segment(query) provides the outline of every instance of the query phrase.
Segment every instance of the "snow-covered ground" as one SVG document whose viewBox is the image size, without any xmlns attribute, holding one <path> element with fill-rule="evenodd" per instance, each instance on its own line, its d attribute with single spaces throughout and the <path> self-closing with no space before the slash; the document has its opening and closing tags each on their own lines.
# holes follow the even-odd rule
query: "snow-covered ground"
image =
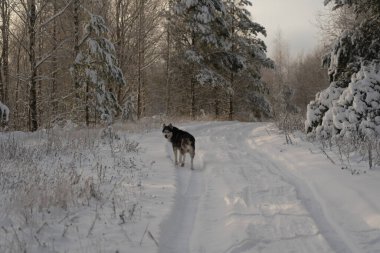
<svg viewBox="0 0 380 253">
<path fill-rule="evenodd" d="M 98 188 L 109 194 L 99 194 L 99 199 L 79 199 L 80 205 L 70 205 L 64 210 L 40 210 L 33 225 L 18 220 L 9 211 L 0 213 L 0 252 L 16 252 L 24 244 L 28 252 L 61 252 L 196 253 L 291 252 L 302 253 L 306 252 L 369 253 L 380 252 L 380 171 L 376 169 L 369 171 L 361 164 L 351 164 L 349 169 L 341 169 L 338 158 L 329 150 L 322 151 L 317 145 L 303 141 L 302 136 L 294 137 L 294 145 L 286 145 L 284 136 L 270 123 L 210 122 L 193 122 L 178 125 L 196 137 L 196 153 L 193 172 L 189 167 L 189 156 L 184 167 L 174 167 L 171 145 L 163 138 L 160 127 L 147 131 L 119 132 L 123 145 L 94 145 L 89 160 L 81 161 L 81 170 L 94 170 L 99 175 L 99 170 L 90 159 L 95 159 L 98 164 L 108 164 L 107 171 L 114 176 L 96 176 L 103 180 Z M 138 151 L 126 152 L 124 146 L 132 144 L 123 137 L 140 142 Z M 122 179 L 130 175 L 119 166 L 129 160 L 125 168 L 135 168 L 134 177 L 128 177 L 128 183 Z M 121 184 L 125 187 L 109 187 L 108 182 L 113 185 Z M 122 195 L 123 189 L 128 191 L 128 196 Z M 104 195 L 118 197 L 117 201 Z M 103 156 L 98 157 L 95 153 L 101 151 Z M 94 175 L 94 184 L 98 186 L 98 181 Z M 7 195 L 2 191 L 2 200 Z"/>
</svg>

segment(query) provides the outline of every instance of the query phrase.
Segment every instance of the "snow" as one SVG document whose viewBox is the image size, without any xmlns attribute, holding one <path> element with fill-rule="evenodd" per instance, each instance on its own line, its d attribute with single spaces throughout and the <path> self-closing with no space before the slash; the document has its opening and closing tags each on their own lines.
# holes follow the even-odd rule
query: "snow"
<svg viewBox="0 0 380 253">
<path fill-rule="evenodd" d="M 17 234 L 20 240 L 26 239 L 29 245 L 35 245 L 28 252 L 63 252 L 119 252 L 200 253 L 289 252 L 302 253 L 306 252 L 367 253 L 380 252 L 380 202 L 378 196 L 380 189 L 380 169 L 367 170 L 363 164 L 353 162 L 350 166 L 361 174 L 340 167 L 336 154 L 328 150 L 321 150 L 318 145 L 304 141 L 303 133 L 292 137 L 294 145 L 285 145 L 285 138 L 272 123 L 210 122 L 186 122 L 176 126 L 193 134 L 196 139 L 196 154 L 194 162 L 194 171 L 190 170 L 188 160 L 184 167 L 174 167 L 172 148 L 161 134 L 161 123 L 149 129 L 138 127 L 132 132 L 119 125 L 114 127 L 121 140 L 114 142 L 115 147 L 106 142 L 99 142 L 92 151 L 78 150 L 83 155 L 82 166 L 84 174 L 90 173 L 91 164 L 101 163 L 111 167 L 107 171 L 121 162 L 122 157 L 133 158 L 141 174 L 141 192 L 126 199 L 121 188 L 116 192 L 127 201 L 125 205 L 139 203 L 138 215 L 124 224 L 120 224 L 120 218 L 112 216 L 112 208 L 107 208 L 107 204 L 96 210 L 95 199 L 90 201 L 89 207 L 83 206 L 76 212 L 66 212 L 58 208 L 52 209 L 50 214 L 40 212 L 37 217 L 50 217 L 45 227 L 42 221 L 36 226 L 39 231 L 24 228 L 14 230 L 8 224 L 18 222 L 7 210 L 8 218 L 0 209 L 0 251 L 11 252 L 5 245 Z M 138 141 L 140 150 L 136 153 L 125 154 L 116 148 L 125 138 Z M 17 134 L 30 145 L 38 145 L 43 134 Z M 10 133 L 0 134 L 1 143 L 6 141 Z M 78 166 L 79 161 L 69 159 L 71 166 Z M 92 232 L 87 233 L 94 219 L 96 223 Z M 125 185 L 125 190 L 132 194 L 131 188 Z M 70 227 L 62 237 L 65 225 Z M 121 169 L 121 175 L 111 174 L 116 177 L 126 175 Z M 6 171 L 4 166 L 0 166 L 0 172 Z M 106 175 L 106 180 L 112 180 L 111 175 Z M 99 154 L 97 158 L 86 153 Z M 109 189 L 106 183 L 101 189 Z M 64 222 L 58 222 L 68 215 Z M 40 246 L 34 236 L 41 242 Z"/>
<path fill-rule="evenodd" d="M 378 102 L 380 98 L 380 65 L 376 61 L 369 64 L 363 63 L 358 73 L 354 74 L 347 88 L 342 91 L 342 88 L 335 87 L 333 83 L 317 97 L 316 101 L 321 100 L 322 109 L 329 108 L 323 117 L 321 126 L 316 128 L 317 136 L 324 138 L 331 136 L 338 135 L 342 137 L 353 136 L 358 133 L 370 139 L 379 135 L 379 126 L 375 119 L 379 113 L 380 107 Z M 311 103 L 308 108 L 313 110 L 308 110 L 308 119 L 306 123 L 308 128 L 311 122 L 319 120 L 317 116 L 322 114 L 321 112 L 312 108 L 313 103 Z"/>
<path fill-rule="evenodd" d="M 176 170 L 177 189 L 171 214 L 162 225 L 159 252 L 375 252 L 380 248 L 379 240 L 380 232 L 379 228 L 380 204 L 376 195 L 378 191 L 378 173 L 367 172 L 364 176 L 355 177 L 331 164 L 322 154 L 312 154 L 309 149 L 316 153 L 316 148 L 308 143 L 301 142 L 294 146 L 284 146 L 284 139 L 271 124 L 246 124 L 236 123 L 215 123 L 186 125 L 186 129 L 195 134 L 197 141 L 197 160 L 194 167 L 199 168 L 194 172 L 180 168 Z M 166 147 L 167 152 L 171 155 L 170 148 Z"/>
<path fill-rule="evenodd" d="M 196 63 L 201 63 L 203 61 L 203 57 L 193 50 L 186 50 L 184 54 L 185 57 L 188 61 Z"/>
</svg>

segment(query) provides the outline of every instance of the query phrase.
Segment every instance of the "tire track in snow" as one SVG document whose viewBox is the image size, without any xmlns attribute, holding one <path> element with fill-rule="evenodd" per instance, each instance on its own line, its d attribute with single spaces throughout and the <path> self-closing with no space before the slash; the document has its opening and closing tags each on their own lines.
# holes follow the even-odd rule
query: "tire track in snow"
<svg viewBox="0 0 380 253">
<path fill-rule="evenodd" d="M 196 124 L 187 128 L 197 139 L 197 148 L 195 162 L 195 171 L 191 171 L 186 165 L 182 168 L 175 168 L 177 189 L 171 213 L 161 226 L 159 253 L 184 253 L 197 252 L 218 253 L 223 252 L 230 253 L 259 252 L 265 249 L 269 252 L 279 252 L 272 249 L 284 249 L 284 252 L 309 252 L 316 253 L 323 252 L 352 253 L 352 247 L 348 245 L 334 229 L 319 207 L 318 199 L 310 199 L 310 189 L 293 178 L 266 154 L 253 149 L 246 140 L 253 137 L 251 134 L 253 129 L 264 124 L 219 123 Z M 167 151 L 169 159 L 172 151 L 170 145 Z M 219 236 L 218 232 L 224 235 Z"/>
<path fill-rule="evenodd" d="M 284 172 L 268 157 L 269 162 L 265 165 L 271 174 L 280 176 L 282 180 L 294 186 L 295 188 L 297 197 L 301 202 L 307 210 L 318 228 L 319 232 L 328 243 L 332 250 L 337 253 L 354 253 L 359 251 L 354 250 L 355 246 L 345 240 L 343 234 L 337 227 L 333 225 L 334 223 L 324 212 L 320 201 L 310 188 L 306 184 L 295 177 L 289 174 Z M 258 155 L 262 158 L 267 156 L 261 153 Z"/>
<path fill-rule="evenodd" d="M 319 232 L 313 228 L 309 215 L 305 213 L 301 213 L 285 211 L 287 206 L 297 205 L 297 199 L 290 194 L 295 187 L 287 181 L 283 180 L 282 176 L 271 172 L 267 169 L 267 164 L 262 162 L 264 156 L 252 154 L 249 147 L 245 143 L 253 127 L 252 125 L 245 125 L 244 127 L 240 126 L 233 136 L 227 138 L 230 148 L 229 154 L 231 160 L 240 161 L 241 164 L 252 164 L 253 167 L 242 166 L 238 172 L 247 180 L 248 187 L 243 187 L 243 192 L 250 192 L 245 198 L 250 200 L 252 206 L 258 205 L 259 213 L 250 215 L 261 216 L 263 224 L 255 225 L 254 221 L 247 221 L 252 223 L 247 228 L 247 238 L 230 246 L 225 252 L 234 253 L 250 252 L 272 247 L 271 245 L 277 244 L 279 242 L 291 242 L 297 244 L 296 242 L 305 240 L 304 245 L 296 247 L 293 251 L 285 247 L 281 250 L 285 252 L 291 251 L 294 252 L 320 252 L 321 248 L 317 250 L 318 246 L 318 242 L 314 242 L 315 238 L 319 236 Z M 259 195 L 269 196 L 269 199 L 260 199 Z M 306 222 L 304 229 L 299 229 L 303 222 Z M 260 230 L 263 230 L 263 234 L 260 234 Z M 253 228 L 259 226 L 261 229 Z M 309 240 L 312 242 L 305 242 Z M 321 251 L 326 252 L 325 249 Z"/>
<path fill-rule="evenodd" d="M 360 252 L 352 242 L 347 240 L 347 237 L 341 229 L 335 222 L 325 211 L 324 202 L 319 197 L 313 186 L 304 182 L 288 171 L 288 168 L 284 168 L 270 156 L 273 154 L 267 154 L 259 150 L 250 139 L 246 142 L 248 147 L 254 150 L 253 154 L 258 162 L 262 162 L 263 158 L 267 161 L 262 165 L 268 168 L 268 172 L 274 175 L 280 176 L 283 181 L 295 187 L 297 197 L 306 209 L 318 228 L 319 232 L 328 243 L 332 250 L 337 253 L 351 253 Z"/>
<path fill-rule="evenodd" d="M 185 253 L 189 252 L 189 242 L 198 207 L 198 204 L 202 189 L 202 174 L 199 172 L 190 171 L 187 169 L 179 168 L 177 175 L 177 192 L 175 198 L 174 205 L 171 213 L 167 220 L 162 223 L 160 236 L 159 253 Z"/>
<path fill-rule="evenodd" d="M 189 243 L 198 208 L 199 200 L 203 190 L 203 175 L 200 166 L 203 166 L 202 154 L 197 154 L 199 158 L 195 161 L 194 166 L 195 170 L 190 170 L 187 162 L 184 167 L 175 167 L 176 173 L 176 192 L 173 207 L 171 213 L 167 219 L 161 224 L 161 228 L 158 253 L 189 253 Z M 174 167 L 174 161 L 171 152 L 172 152 L 171 145 L 167 145 L 166 148 L 168 156 L 172 161 Z"/>
</svg>

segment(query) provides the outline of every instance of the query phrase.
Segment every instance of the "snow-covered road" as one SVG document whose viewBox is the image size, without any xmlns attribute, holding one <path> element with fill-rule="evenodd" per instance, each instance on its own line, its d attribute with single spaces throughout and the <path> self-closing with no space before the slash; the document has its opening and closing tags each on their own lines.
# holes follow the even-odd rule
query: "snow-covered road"
<svg viewBox="0 0 380 253">
<path fill-rule="evenodd" d="M 169 143 L 159 144 L 165 141 L 157 130 L 139 139 L 145 150 L 146 159 L 154 157 L 157 180 L 161 180 L 165 186 L 155 195 L 162 200 L 164 211 L 157 212 L 156 222 L 152 226 L 152 232 L 158 236 L 158 253 L 197 253 L 290 252 L 334 252 L 343 253 L 380 252 L 380 224 L 379 171 L 372 171 L 358 176 L 354 176 L 334 165 L 311 144 L 299 140 L 294 146 L 284 145 L 284 137 L 280 135 L 273 125 L 264 123 L 210 122 L 186 124 L 179 127 L 192 133 L 196 139 L 196 156 L 194 164 L 195 170 L 191 171 L 188 163 L 183 167 L 175 168 L 172 161 L 173 155 Z M 147 190 L 157 189 L 148 183 Z"/>
</svg>

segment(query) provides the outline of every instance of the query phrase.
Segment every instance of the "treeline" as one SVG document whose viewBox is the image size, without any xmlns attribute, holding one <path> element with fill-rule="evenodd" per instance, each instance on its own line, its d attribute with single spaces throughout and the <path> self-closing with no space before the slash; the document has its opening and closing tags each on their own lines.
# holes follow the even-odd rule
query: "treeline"
<svg viewBox="0 0 380 253">
<path fill-rule="evenodd" d="M 0 91 L 1 101 L 8 106 L 11 112 L 9 128 L 36 130 L 39 126 L 47 127 L 66 120 L 72 120 L 79 123 L 95 124 L 103 113 L 95 96 L 101 94 L 103 99 L 111 94 L 117 102 L 116 111 L 121 115 L 120 106 L 139 90 L 141 96 L 150 87 L 146 85 L 152 83 L 160 74 L 157 66 L 151 67 L 162 59 L 164 10 L 165 6 L 162 1 L 120 1 L 46 0 L 3 0 L 1 4 L 1 46 L 2 50 L 1 61 Z M 125 77 L 119 76 L 119 80 L 110 74 L 118 75 L 116 66 L 120 68 Z M 93 51 L 96 44 L 101 51 Z M 105 85 L 99 85 L 102 79 Z M 89 85 L 94 82 L 98 85 Z"/>
<path fill-rule="evenodd" d="M 328 50 L 327 47 L 319 46 L 312 51 L 294 56 L 290 55 L 289 47 L 285 38 L 283 38 L 281 31 L 278 31 L 274 40 L 274 45 L 271 57 L 275 63 L 274 69 L 262 69 L 262 79 L 267 85 L 269 93 L 268 97 L 272 107 L 272 117 L 279 127 L 285 131 L 302 130 L 304 127 L 304 123 L 306 115 L 306 108 L 310 101 L 314 99 L 316 94 L 327 87 L 329 83 L 327 69 L 322 66 L 322 58 Z"/>
<path fill-rule="evenodd" d="M 271 111 L 267 98 L 268 90 L 261 80 L 261 68 L 273 66 L 273 62 L 267 58 L 265 43 L 257 36 L 266 34 L 265 28 L 253 21 L 248 10 L 251 1 L 220 0 L 216 1 L 130 0 L 95 1 L 73 0 L 2 0 L 0 6 L 1 21 L 0 101 L 10 109 L 8 128 L 33 131 L 41 127 L 50 127 L 68 120 L 89 125 L 111 121 L 117 118 L 134 119 L 157 114 L 166 114 L 174 116 L 248 119 L 249 114 L 259 117 L 270 117 Z"/>
</svg>

